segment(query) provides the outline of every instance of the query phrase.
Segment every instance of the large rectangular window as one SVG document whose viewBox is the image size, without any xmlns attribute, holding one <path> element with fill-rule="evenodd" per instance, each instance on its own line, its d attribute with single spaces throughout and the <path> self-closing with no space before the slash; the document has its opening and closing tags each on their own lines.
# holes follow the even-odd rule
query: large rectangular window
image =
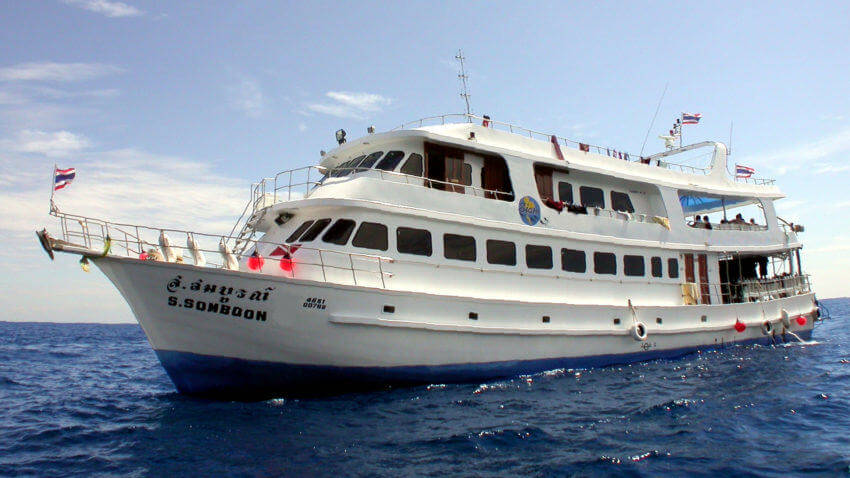
<svg viewBox="0 0 850 478">
<path fill-rule="evenodd" d="M 552 249 L 548 246 L 532 245 L 526 245 L 525 251 L 526 257 L 526 264 L 528 268 L 537 269 L 553 269 Z"/>
<path fill-rule="evenodd" d="M 447 259 L 451 259 L 469 261 L 476 261 L 476 249 L 474 237 L 451 234 L 444 234 L 444 255 Z"/>
<path fill-rule="evenodd" d="M 594 273 L 599 274 L 616 275 L 617 271 L 616 261 L 616 257 L 614 253 L 594 252 Z"/>
<path fill-rule="evenodd" d="M 397 246 L 398 252 L 407 254 L 431 256 L 432 252 L 432 241 L 431 234 L 428 230 L 403 227 L 397 227 Z"/>
<path fill-rule="evenodd" d="M 385 251 L 388 249 L 388 231 L 387 226 L 378 223 L 368 222 L 363 222 L 358 229 L 352 242 L 352 246 Z"/>
<path fill-rule="evenodd" d="M 512 266 L 516 265 L 516 247 L 513 242 L 496 240 L 487 240 L 486 244 L 487 252 L 487 263 L 492 264 L 507 265 Z"/>
<path fill-rule="evenodd" d="M 625 276 L 645 276 L 645 261 L 643 256 L 633 255 L 623 255 L 624 272 Z"/>
<path fill-rule="evenodd" d="M 651 272 L 652 276 L 658 278 L 663 277 L 663 271 L 662 269 L 663 265 L 661 257 L 651 257 Z"/>
<path fill-rule="evenodd" d="M 616 211 L 623 211 L 631 213 L 635 213 L 635 210 L 628 194 L 620 192 L 615 191 L 611 191 L 611 208 Z"/>
<path fill-rule="evenodd" d="M 354 229 L 355 225 L 355 221 L 348 219 L 339 219 L 332 225 L 322 237 L 322 241 L 329 243 L 340 245 L 345 245 Z"/>
<path fill-rule="evenodd" d="M 559 200 L 567 204 L 573 204 L 573 194 L 572 185 L 567 182 L 558 182 L 558 190 Z"/>
<path fill-rule="evenodd" d="M 602 189 L 594 187 L 584 186 L 580 186 L 581 205 L 588 207 L 598 207 L 604 209 L 605 207 L 604 194 Z"/>
<path fill-rule="evenodd" d="M 316 221 L 304 234 L 300 239 L 301 242 L 309 242 L 314 240 L 325 228 L 331 221 L 331 219 L 325 218 Z"/>
<path fill-rule="evenodd" d="M 313 224 L 314 220 L 308 220 L 301 224 L 286 240 L 287 244 L 295 241 Z"/>
<path fill-rule="evenodd" d="M 679 278 L 679 269 L 678 260 L 675 258 L 669 258 L 668 261 L 668 278 Z"/>
<path fill-rule="evenodd" d="M 561 254 L 562 270 L 569 272 L 573 272 L 582 273 L 586 272 L 586 254 L 583 250 L 562 249 Z"/>
</svg>

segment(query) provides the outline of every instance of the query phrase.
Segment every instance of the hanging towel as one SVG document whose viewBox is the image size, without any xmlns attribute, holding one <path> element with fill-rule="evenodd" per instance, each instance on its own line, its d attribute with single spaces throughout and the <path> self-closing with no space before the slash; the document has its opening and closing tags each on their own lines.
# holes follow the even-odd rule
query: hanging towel
<svg viewBox="0 0 850 478">
<path fill-rule="evenodd" d="M 669 219 L 665 217 L 656 216 L 652 216 L 652 221 L 663 226 L 664 227 L 668 230 L 671 230 Z"/>
</svg>

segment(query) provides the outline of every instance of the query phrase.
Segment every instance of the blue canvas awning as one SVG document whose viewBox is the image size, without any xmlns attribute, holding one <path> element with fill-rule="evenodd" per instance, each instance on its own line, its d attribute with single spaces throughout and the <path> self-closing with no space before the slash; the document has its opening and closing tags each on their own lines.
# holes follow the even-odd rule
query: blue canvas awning
<svg viewBox="0 0 850 478">
<path fill-rule="evenodd" d="M 680 194 L 680 202 L 686 216 L 695 214 L 708 213 L 721 210 L 725 208 L 739 207 L 756 202 L 757 200 L 753 198 L 727 197 L 698 195 L 694 194 Z"/>
</svg>

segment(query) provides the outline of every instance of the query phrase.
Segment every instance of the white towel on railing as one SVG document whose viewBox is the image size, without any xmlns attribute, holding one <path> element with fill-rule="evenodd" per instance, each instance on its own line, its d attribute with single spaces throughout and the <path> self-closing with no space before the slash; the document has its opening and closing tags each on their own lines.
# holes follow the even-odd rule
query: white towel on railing
<svg viewBox="0 0 850 478">
<path fill-rule="evenodd" d="M 223 262 L 223 268 L 230 270 L 239 270 L 239 266 L 237 260 L 230 249 L 227 245 L 224 238 L 222 238 L 219 245 L 219 249 L 222 256 Z"/>
<path fill-rule="evenodd" d="M 171 241 L 165 232 L 161 230 L 159 238 L 159 243 L 165 262 L 176 262 L 177 258 L 177 255 L 174 249 L 171 245 Z"/>
<path fill-rule="evenodd" d="M 206 265 L 205 255 L 200 250 L 191 234 L 187 234 L 187 246 L 192 255 L 194 263 L 197 266 L 202 267 Z"/>
</svg>

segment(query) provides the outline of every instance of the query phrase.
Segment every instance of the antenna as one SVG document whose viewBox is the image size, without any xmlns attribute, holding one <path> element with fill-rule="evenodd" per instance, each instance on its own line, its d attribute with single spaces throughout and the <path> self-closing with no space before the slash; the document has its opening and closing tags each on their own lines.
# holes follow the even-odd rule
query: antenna
<svg viewBox="0 0 850 478">
<path fill-rule="evenodd" d="M 460 65 L 460 73 L 457 77 L 461 80 L 462 86 L 462 91 L 459 95 L 465 100 L 466 110 L 466 114 L 469 115 L 471 114 L 471 110 L 469 100 L 468 86 L 467 79 L 468 81 L 468 76 L 465 71 L 465 67 L 464 62 L 465 58 L 463 55 L 462 50 L 459 49 L 455 59 L 459 61 Z"/>
<path fill-rule="evenodd" d="M 658 102 L 655 112 L 648 129 L 640 152 L 640 156 L 642 157 L 647 140 L 658 114 L 660 107 L 670 82 L 667 82 L 661 95 Z"/>
<path fill-rule="evenodd" d="M 734 123 L 732 120 L 730 123 L 729 144 L 727 150 L 727 156 L 732 154 L 732 139 L 733 127 Z"/>
</svg>

